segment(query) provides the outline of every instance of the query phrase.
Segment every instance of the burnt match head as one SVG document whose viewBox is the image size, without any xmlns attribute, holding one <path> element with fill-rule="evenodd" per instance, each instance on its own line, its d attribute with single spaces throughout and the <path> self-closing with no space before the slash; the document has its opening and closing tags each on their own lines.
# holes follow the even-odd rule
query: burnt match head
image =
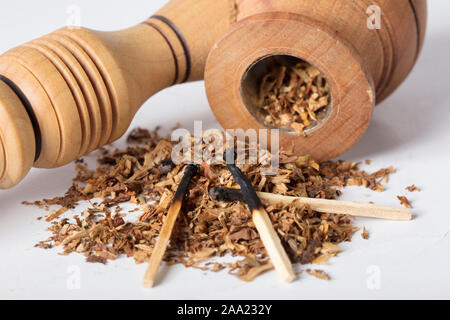
<svg viewBox="0 0 450 320">
<path fill-rule="evenodd" d="M 185 178 L 189 178 L 189 180 L 195 175 L 199 172 L 200 166 L 196 164 L 190 164 L 188 165 L 187 165 L 185 170 L 184 177 Z"/>
<path fill-rule="evenodd" d="M 183 177 L 179 185 L 176 193 L 174 197 L 173 202 L 174 203 L 178 201 L 182 202 L 184 197 L 187 192 L 188 187 L 191 180 L 198 172 L 199 170 L 199 166 L 195 164 L 190 164 L 186 166 Z"/>
<path fill-rule="evenodd" d="M 227 163 L 227 168 L 231 173 L 238 184 L 240 185 L 243 198 L 249 207 L 251 211 L 257 210 L 262 208 L 262 205 L 251 183 L 248 179 L 242 172 L 234 163 L 236 158 L 236 154 L 229 149 L 224 152 L 224 159 Z M 232 159 L 232 162 L 228 161 Z"/>
</svg>

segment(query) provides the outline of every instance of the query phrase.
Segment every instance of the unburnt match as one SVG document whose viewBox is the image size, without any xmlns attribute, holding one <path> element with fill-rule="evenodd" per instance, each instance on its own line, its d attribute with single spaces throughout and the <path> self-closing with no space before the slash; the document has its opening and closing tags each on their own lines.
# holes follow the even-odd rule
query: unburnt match
<svg viewBox="0 0 450 320">
<path fill-rule="evenodd" d="M 191 164 L 186 167 L 183 177 L 179 185 L 163 225 L 156 244 L 151 256 L 147 270 L 144 277 L 143 286 L 147 288 L 152 288 L 160 265 L 163 258 L 175 224 L 182 206 L 183 200 L 188 188 L 190 182 L 193 176 L 198 172 L 199 168 L 197 165 Z"/>
<path fill-rule="evenodd" d="M 267 213 L 263 207 L 251 183 L 241 171 L 234 163 L 234 157 L 233 159 L 233 163 L 229 163 L 227 154 L 231 156 L 230 152 L 228 149 L 224 154 L 224 158 L 227 163 L 227 167 L 241 188 L 242 195 L 252 214 L 252 218 L 261 239 L 275 268 L 282 279 L 287 282 L 292 282 L 296 277 L 292 267 L 291 261 L 286 253 Z"/>
<path fill-rule="evenodd" d="M 271 204 L 275 205 L 280 204 L 289 204 L 295 201 L 300 205 L 307 205 L 313 210 L 319 212 L 340 214 L 353 216 L 374 218 L 390 220 L 407 221 L 412 219 L 412 210 L 407 208 L 380 206 L 367 203 L 362 203 L 346 201 L 335 200 L 319 199 L 300 197 L 285 196 L 276 194 L 261 192 L 256 192 L 257 196 L 261 199 L 266 201 Z M 210 190 L 210 195 L 214 200 L 223 201 L 236 201 L 245 202 L 242 191 L 238 189 L 215 187 Z"/>
</svg>

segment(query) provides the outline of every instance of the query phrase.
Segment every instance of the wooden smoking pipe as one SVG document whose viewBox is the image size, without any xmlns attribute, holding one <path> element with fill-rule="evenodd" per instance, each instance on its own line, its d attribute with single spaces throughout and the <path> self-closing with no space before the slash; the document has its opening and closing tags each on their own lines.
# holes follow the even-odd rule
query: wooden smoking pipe
<svg viewBox="0 0 450 320">
<path fill-rule="evenodd" d="M 266 67 L 268 57 L 276 56 L 301 59 L 317 67 L 329 83 L 332 97 L 326 120 L 308 131 L 308 138 L 287 131 L 280 134 L 280 146 L 293 146 L 297 154 L 311 154 L 317 161 L 336 157 L 356 143 L 368 126 L 374 105 L 392 93 L 406 77 L 416 62 L 423 42 L 426 22 L 426 0 L 297 0 L 172 0 L 154 16 L 135 27 L 117 32 L 102 32 L 79 28 L 65 28 L 6 52 L 0 58 L 0 189 L 10 188 L 20 182 L 32 167 L 52 168 L 64 165 L 122 136 L 126 131 L 139 107 L 153 94 L 174 84 L 204 79 L 211 108 L 225 129 L 260 129 L 267 128 L 253 115 L 260 78 Z M 376 4 L 380 10 L 379 28 L 368 28 L 368 7 Z"/>
</svg>

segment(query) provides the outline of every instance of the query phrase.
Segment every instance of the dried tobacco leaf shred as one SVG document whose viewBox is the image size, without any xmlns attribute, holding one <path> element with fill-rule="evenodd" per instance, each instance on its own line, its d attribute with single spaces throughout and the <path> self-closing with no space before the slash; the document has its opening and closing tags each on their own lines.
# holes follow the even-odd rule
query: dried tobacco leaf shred
<svg viewBox="0 0 450 320">
<path fill-rule="evenodd" d="M 410 203 L 410 202 L 406 196 L 398 196 L 396 197 L 400 200 L 400 204 L 406 207 L 407 208 L 412 208 L 411 204 Z"/>
<path fill-rule="evenodd" d="M 363 231 L 361 234 L 362 238 L 366 240 L 370 239 L 369 238 L 369 233 L 368 231 L 364 226 Z"/>
<path fill-rule="evenodd" d="M 419 192 L 422 190 L 416 186 L 415 185 L 415 184 L 412 185 L 405 188 L 405 189 L 409 191 L 410 192 L 415 192 L 415 191 Z"/>
<path fill-rule="evenodd" d="M 35 245 L 46 250 L 58 245 L 63 248 L 63 254 L 78 253 L 83 254 L 88 262 L 106 263 L 121 256 L 133 257 L 136 263 L 147 262 L 151 254 L 166 214 L 183 173 L 183 165 L 176 165 L 169 161 L 174 143 L 158 136 L 156 132 L 138 129 L 129 136 L 128 141 L 134 144 L 125 150 L 110 151 L 103 149 L 96 170 L 89 170 L 83 162 L 76 165 L 77 176 L 67 193 L 61 197 L 28 203 L 49 210 L 49 206 L 58 205 L 62 208 L 53 212 L 47 218 L 52 218 L 49 230 L 52 235 L 46 240 Z M 225 165 L 204 165 L 197 176 L 192 179 L 192 186 L 186 196 L 182 211 L 172 234 L 171 241 L 164 259 L 169 265 L 180 263 L 186 266 L 216 272 L 226 268 L 233 274 L 246 281 L 250 281 L 259 274 L 270 269 L 267 254 L 245 205 L 238 202 L 223 202 L 213 200 L 208 192 L 215 187 L 238 187 Z M 338 189 L 350 185 L 359 185 L 382 192 L 381 182 L 395 170 L 391 168 L 383 169 L 371 174 L 358 170 L 358 163 L 343 161 L 329 161 L 318 163 L 308 157 L 297 157 L 287 151 L 282 151 L 280 157 L 280 167 L 276 176 L 261 176 L 259 165 L 246 165 L 239 167 L 258 191 L 294 196 L 328 199 L 337 199 L 341 193 Z M 320 213 L 295 203 L 288 205 L 269 205 L 263 203 L 291 260 L 295 263 L 307 264 L 311 263 L 322 264 L 340 252 L 339 243 L 349 241 L 358 228 L 354 226 L 350 217 L 331 213 Z M 89 201 L 90 207 L 71 219 L 61 216 L 64 210 L 78 207 L 80 201 Z M 219 263 L 213 259 L 227 255 L 246 257 L 234 263 Z M 129 211 L 120 208 L 122 204 L 135 205 L 137 209 Z M 128 216 L 136 210 L 140 212 L 139 218 L 133 219 Z M 324 278 L 328 278 L 314 270 L 312 274 Z"/>
<path fill-rule="evenodd" d="M 330 280 L 330 276 L 325 272 L 323 270 L 319 270 L 315 269 L 314 270 L 310 269 L 307 269 L 306 272 L 310 275 L 322 280 L 326 280 L 328 281 Z"/>
<path fill-rule="evenodd" d="M 297 134 L 306 136 L 305 130 L 310 128 L 321 122 L 326 116 L 324 109 L 330 104 L 331 100 L 330 88 L 318 69 L 305 62 L 300 62 L 294 65 L 288 65 L 272 57 L 269 72 L 263 76 L 260 86 L 258 106 L 258 116 L 270 127 L 276 127 L 295 131 Z"/>
</svg>

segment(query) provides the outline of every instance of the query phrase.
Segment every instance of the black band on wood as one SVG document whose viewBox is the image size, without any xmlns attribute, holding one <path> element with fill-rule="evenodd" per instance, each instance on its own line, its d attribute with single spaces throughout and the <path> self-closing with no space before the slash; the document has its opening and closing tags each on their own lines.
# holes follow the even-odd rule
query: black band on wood
<svg viewBox="0 0 450 320">
<path fill-rule="evenodd" d="M 41 153 L 42 143 L 41 132 L 38 121 L 31 105 L 29 101 L 23 92 L 13 81 L 8 78 L 4 76 L 0 75 L 0 80 L 4 82 L 17 96 L 22 103 L 29 117 L 32 124 L 33 129 L 35 138 L 36 151 L 35 156 L 35 161 L 38 160 Z"/>
<path fill-rule="evenodd" d="M 157 15 L 150 17 L 161 21 L 168 25 L 174 32 L 179 40 L 183 48 L 186 59 L 186 72 L 185 76 L 181 82 L 183 83 L 187 81 L 188 80 L 190 76 L 192 63 L 191 60 L 191 56 L 190 51 L 185 38 L 182 33 L 175 24 L 165 17 L 163 16 Z"/>
<path fill-rule="evenodd" d="M 175 68 L 175 73 L 174 80 L 172 84 L 173 85 L 175 85 L 177 82 L 179 75 L 179 65 L 175 50 L 172 44 L 169 39 L 160 28 L 156 25 L 148 21 L 147 21 L 143 23 L 143 24 L 147 25 L 153 28 L 159 33 L 160 33 L 167 43 L 170 49 L 174 60 Z"/>
</svg>

